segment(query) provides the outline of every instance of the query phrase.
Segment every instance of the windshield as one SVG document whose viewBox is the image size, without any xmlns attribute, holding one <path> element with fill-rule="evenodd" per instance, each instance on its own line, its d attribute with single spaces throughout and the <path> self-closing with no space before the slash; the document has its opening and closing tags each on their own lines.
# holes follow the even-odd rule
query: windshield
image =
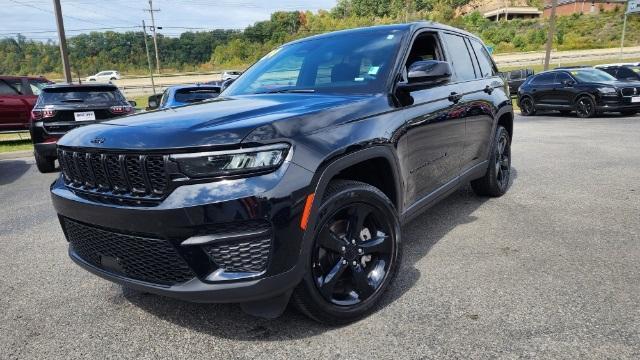
<svg viewBox="0 0 640 360">
<path fill-rule="evenodd" d="M 616 81 L 616 78 L 605 72 L 601 70 L 595 69 L 582 69 L 580 70 L 572 70 L 571 73 L 575 78 L 581 82 L 599 82 Z"/>
<path fill-rule="evenodd" d="M 220 91 L 216 86 L 212 88 L 194 88 L 182 89 L 176 90 L 175 97 L 176 101 L 185 103 L 192 102 L 197 102 L 217 97 Z"/>
<path fill-rule="evenodd" d="M 40 96 L 40 101 L 42 105 L 57 104 L 67 104 L 80 103 L 85 104 L 110 106 L 125 100 L 117 89 L 113 88 L 102 88 L 89 87 L 85 88 L 45 88 Z"/>
<path fill-rule="evenodd" d="M 379 30 L 332 36 L 295 43 L 278 48 L 269 53 L 243 74 L 223 93 L 227 96 L 262 93 L 290 92 L 365 93 L 378 93 L 384 91 L 385 81 L 392 66 L 402 37 L 402 32 L 395 30 Z"/>
</svg>

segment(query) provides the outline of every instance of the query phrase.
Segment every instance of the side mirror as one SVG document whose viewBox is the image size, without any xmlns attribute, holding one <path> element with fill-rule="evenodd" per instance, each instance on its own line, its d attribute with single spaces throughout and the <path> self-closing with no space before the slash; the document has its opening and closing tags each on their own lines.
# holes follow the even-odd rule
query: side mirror
<svg viewBox="0 0 640 360">
<path fill-rule="evenodd" d="M 236 80 L 234 79 L 228 79 L 224 81 L 223 81 L 220 92 L 224 91 L 227 88 Z"/>
<path fill-rule="evenodd" d="M 450 81 L 452 74 L 452 70 L 450 65 L 448 62 L 432 60 L 420 61 L 415 62 L 409 66 L 407 76 L 407 82 L 398 84 L 398 89 L 406 91 L 415 91 L 428 88 Z"/>
<path fill-rule="evenodd" d="M 137 106 L 137 102 L 132 100 L 128 101 L 128 102 L 131 106 L 135 108 Z"/>
<path fill-rule="evenodd" d="M 158 108 L 159 106 L 160 100 L 162 96 L 162 92 L 161 94 L 155 94 L 148 97 L 148 105 L 146 109 L 147 110 L 154 110 Z"/>
</svg>

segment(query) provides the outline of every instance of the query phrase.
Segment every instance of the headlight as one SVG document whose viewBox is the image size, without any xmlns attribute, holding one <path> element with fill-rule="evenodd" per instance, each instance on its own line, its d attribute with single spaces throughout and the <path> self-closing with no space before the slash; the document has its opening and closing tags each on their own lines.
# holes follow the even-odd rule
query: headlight
<svg viewBox="0 0 640 360">
<path fill-rule="evenodd" d="M 601 94 L 606 95 L 613 95 L 617 94 L 617 90 L 614 88 L 608 87 L 604 87 L 602 88 L 598 88 L 598 90 Z"/>
<path fill-rule="evenodd" d="M 284 161 L 290 148 L 288 144 L 277 144 L 265 146 L 228 151 L 207 152 L 187 154 L 176 154 L 169 157 L 178 163 L 180 170 L 186 175 L 190 177 L 196 178 L 237 175 L 274 170 L 280 166 Z"/>
</svg>

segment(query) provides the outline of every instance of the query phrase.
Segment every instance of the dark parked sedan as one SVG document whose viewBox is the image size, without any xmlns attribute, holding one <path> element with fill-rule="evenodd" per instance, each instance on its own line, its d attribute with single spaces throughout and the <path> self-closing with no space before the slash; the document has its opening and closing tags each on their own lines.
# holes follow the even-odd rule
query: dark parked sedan
<svg viewBox="0 0 640 360">
<path fill-rule="evenodd" d="M 585 118 L 592 117 L 605 112 L 619 112 L 627 116 L 635 114 L 640 110 L 640 82 L 623 82 L 603 71 L 591 68 L 578 68 L 574 69 L 563 69 L 544 72 L 529 78 L 520 88 L 518 92 L 518 101 L 523 116 L 535 115 L 538 110 L 557 110 L 564 114 L 568 114 L 575 110 L 578 117 Z"/>
</svg>

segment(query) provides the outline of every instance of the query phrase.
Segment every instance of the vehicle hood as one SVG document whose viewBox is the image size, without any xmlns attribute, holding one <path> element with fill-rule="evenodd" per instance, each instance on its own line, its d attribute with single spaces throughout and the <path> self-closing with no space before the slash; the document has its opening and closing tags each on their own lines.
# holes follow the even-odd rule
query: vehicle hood
<svg viewBox="0 0 640 360">
<path fill-rule="evenodd" d="M 383 96 L 300 94 L 262 94 L 231 97 L 219 97 L 209 101 L 123 117 L 113 120 L 78 128 L 71 131 L 57 143 L 62 146 L 83 147 L 98 147 L 108 149 L 139 149 L 143 150 L 185 148 L 200 148 L 238 144 L 254 130 L 260 128 L 261 133 L 267 133 L 274 138 L 289 138 L 298 133 L 310 132 L 342 122 L 353 120 L 380 110 L 381 104 L 388 106 L 388 101 L 379 101 Z"/>
<path fill-rule="evenodd" d="M 638 81 L 627 81 L 618 80 L 614 81 L 606 81 L 589 83 L 587 84 L 591 86 L 608 87 L 622 88 L 635 87 L 640 87 L 640 82 Z"/>
</svg>

